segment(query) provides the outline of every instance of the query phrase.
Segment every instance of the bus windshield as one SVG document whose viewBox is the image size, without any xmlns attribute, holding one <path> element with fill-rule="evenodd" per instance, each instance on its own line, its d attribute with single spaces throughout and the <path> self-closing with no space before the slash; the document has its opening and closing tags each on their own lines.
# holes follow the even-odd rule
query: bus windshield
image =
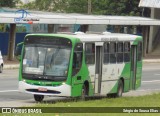
<svg viewBox="0 0 160 116">
<path fill-rule="evenodd" d="M 50 46 L 45 46 L 39 45 L 33 44 L 35 45 L 26 45 L 24 51 L 25 49 L 23 60 L 23 73 L 28 74 L 34 74 L 50 76 L 67 76 L 68 72 L 69 59 L 70 57 L 71 48 L 70 48 L 63 46 L 64 47 L 54 45 Z"/>
</svg>

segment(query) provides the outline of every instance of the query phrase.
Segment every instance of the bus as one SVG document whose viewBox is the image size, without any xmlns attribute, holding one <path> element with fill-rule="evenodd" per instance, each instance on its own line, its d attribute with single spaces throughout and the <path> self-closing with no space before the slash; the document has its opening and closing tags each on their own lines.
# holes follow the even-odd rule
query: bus
<svg viewBox="0 0 160 116">
<path fill-rule="evenodd" d="M 20 53 L 19 85 L 19 91 L 22 92 L 33 94 L 35 101 L 42 101 L 44 98 L 44 96 L 74 97 L 78 97 L 85 98 L 91 96 L 102 96 L 121 97 L 123 92 L 127 92 L 131 90 L 135 90 L 140 87 L 141 83 L 142 71 L 142 37 L 137 35 L 114 33 L 104 32 L 100 34 L 87 33 L 79 32 L 74 33 L 66 34 L 59 33 L 55 34 L 27 34 L 23 42 L 17 45 L 16 49 L 16 53 L 17 57 Z"/>
</svg>

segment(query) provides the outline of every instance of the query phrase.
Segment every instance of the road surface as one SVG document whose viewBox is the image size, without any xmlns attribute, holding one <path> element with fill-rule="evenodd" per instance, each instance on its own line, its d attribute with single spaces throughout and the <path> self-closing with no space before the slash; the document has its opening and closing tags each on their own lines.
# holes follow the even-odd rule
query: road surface
<svg viewBox="0 0 160 116">
<path fill-rule="evenodd" d="M 3 73 L 0 73 L 0 106 L 3 107 L 9 107 L 26 106 L 33 105 L 36 103 L 33 98 L 33 95 L 29 94 L 21 93 L 18 92 L 18 69 L 14 69 L 10 70 L 4 70 Z M 129 92 L 128 93 L 124 93 L 123 96 L 136 96 L 150 94 L 157 92 L 160 92 L 160 63 L 145 63 L 143 67 L 142 81 L 142 85 L 141 86 L 138 90 Z M 45 97 L 44 101 L 48 99 L 48 98 Z M 54 100 L 53 96 L 52 98 L 49 98 L 53 100 Z"/>
</svg>

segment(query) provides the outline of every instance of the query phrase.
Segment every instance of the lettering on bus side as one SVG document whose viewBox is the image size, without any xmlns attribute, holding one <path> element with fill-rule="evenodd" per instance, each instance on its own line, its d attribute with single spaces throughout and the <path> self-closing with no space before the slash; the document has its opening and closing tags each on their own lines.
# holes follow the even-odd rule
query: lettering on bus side
<svg viewBox="0 0 160 116">
<path fill-rule="evenodd" d="M 114 37 L 112 38 L 101 38 L 101 41 L 118 41 L 118 38 Z"/>
</svg>

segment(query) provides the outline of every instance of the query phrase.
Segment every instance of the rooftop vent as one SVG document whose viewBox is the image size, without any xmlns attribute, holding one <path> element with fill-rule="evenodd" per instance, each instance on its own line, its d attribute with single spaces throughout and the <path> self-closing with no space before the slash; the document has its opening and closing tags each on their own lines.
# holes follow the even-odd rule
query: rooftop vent
<svg viewBox="0 0 160 116">
<path fill-rule="evenodd" d="M 78 31 L 78 32 L 73 33 L 77 35 L 82 35 L 86 33 L 82 32 Z"/>
<path fill-rule="evenodd" d="M 107 35 L 105 34 L 111 34 L 111 32 L 106 31 L 101 34 Z"/>
<path fill-rule="evenodd" d="M 57 32 L 57 34 L 68 34 L 73 35 L 73 33 L 71 32 Z"/>
</svg>

